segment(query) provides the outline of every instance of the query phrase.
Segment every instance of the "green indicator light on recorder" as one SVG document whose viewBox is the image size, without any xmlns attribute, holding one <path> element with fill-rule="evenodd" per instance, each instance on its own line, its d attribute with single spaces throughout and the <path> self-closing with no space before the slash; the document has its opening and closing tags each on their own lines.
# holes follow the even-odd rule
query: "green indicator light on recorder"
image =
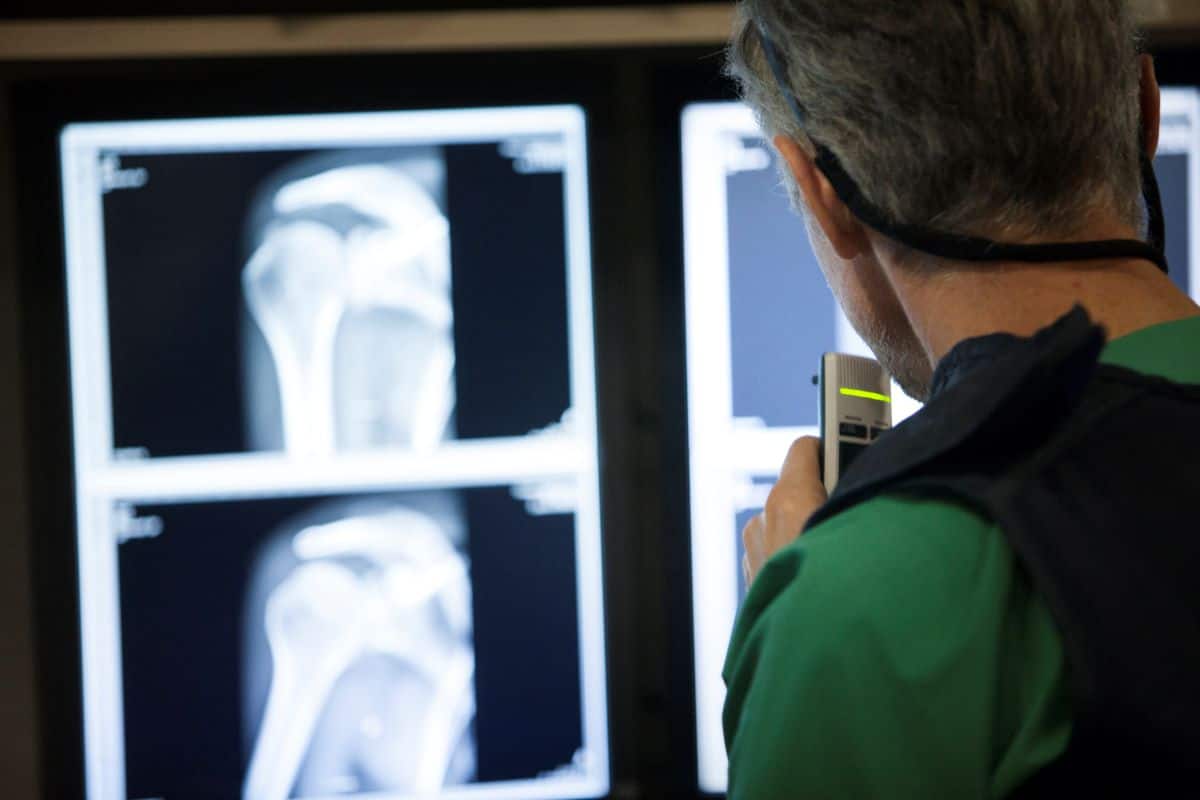
<svg viewBox="0 0 1200 800">
<path fill-rule="evenodd" d="M 891 403 L 891 399 L 889 396 L 879 393 L 842 387 L 839 394 L 850 397 L 872 400 L 884 403 Z"/>
</svg>

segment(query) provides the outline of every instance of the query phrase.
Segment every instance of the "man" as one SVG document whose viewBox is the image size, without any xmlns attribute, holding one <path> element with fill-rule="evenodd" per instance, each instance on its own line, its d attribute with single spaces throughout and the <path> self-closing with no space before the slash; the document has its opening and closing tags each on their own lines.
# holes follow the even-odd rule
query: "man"
<svg viewBox="0 0 1200 800">
<path fill-rule="evenodd" d="M 907 392 L 929 402 L 923 411 L 870 447 L 828 499 L 822 488 L 815 439 L 794 444 L 764 510 L 743 532 L 749 590 L 725 663 L 731 800 L 814 797 L 989 797 L 1143 793 L 1196 777 L 1200 602 L 1189 582 L 1200 556 L 1187 515 L 1200 481 L 1200 391 L 1183 386 L 1200 383 L 1200 309 L 1169 281 L 1160 249 L 1141 242 L 1162 218 L 1148 165 L 1158 142 L 1159 94 L 1152 62 L 1140 53 L 1132 13 L 1123 0 L 745 0 L 739 7 L 729 67 L 780 156 L 781 169 L 830 286 L 852 323 Z"/>
</svg>

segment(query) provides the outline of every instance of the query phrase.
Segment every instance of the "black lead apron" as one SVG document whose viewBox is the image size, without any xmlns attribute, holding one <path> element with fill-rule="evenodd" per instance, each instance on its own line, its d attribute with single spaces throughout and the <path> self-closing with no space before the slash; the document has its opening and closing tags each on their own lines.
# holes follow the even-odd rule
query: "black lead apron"
<svg viewBox="0 0 1200 800">
<path fill-rule="evenodd" d="M 1019 797 L 1160 796 L 1200 797 L 1200 387 L 1183 386 L 1097 361 L 1106 339 L 1080 308 L 1029 339 L 997 334 L 961 343 L 943 360 L 935 374 L 931 400 L 923 410 L 869 447 L 842 477 L 834 494 L 809 522 L 809 528 L 845 509 L 885 492 L 964 503 L 999 526 L 1052 613 L 1062 637 L 1070 673 L 1074 724 L 1069 751 L 1019 790 Z"/>
</svg>

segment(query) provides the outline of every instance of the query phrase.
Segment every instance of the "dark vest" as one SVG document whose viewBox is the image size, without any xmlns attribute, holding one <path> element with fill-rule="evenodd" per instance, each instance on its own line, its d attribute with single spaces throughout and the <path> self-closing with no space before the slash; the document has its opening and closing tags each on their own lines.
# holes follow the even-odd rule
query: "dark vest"
<svg viewBox="0 0 1200 800">
<path fill-rule="evenodd" d="M 965 503 L 999 526 L 1051 612 L 1062 637 L 1069 669 L 1074 717 L 1072 740 L 1065 755 L 1035 776 L 1015 795 L 1020 797 L 1153 796 L 1200 797 L 1200 387 L 1186 386 L 1097 362 L 1106 338 L 1079 307 L 1030 339 L 998 335 L 969 340 L 956 347 L 938 367 L 927 407 L 868 448 L 844 475 L 830 501 L 810 520 L 808 527 L 882 493 L 928 497 Z"/>
</svg>

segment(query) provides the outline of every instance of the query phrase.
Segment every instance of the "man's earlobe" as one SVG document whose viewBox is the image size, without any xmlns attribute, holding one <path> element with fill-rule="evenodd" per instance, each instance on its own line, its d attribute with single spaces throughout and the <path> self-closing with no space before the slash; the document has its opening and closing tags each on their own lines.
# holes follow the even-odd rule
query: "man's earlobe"
<svg viewBox="0 0 1200 800">
<path fill-rule="evenodd" d="M 807 154 L 799 143 L 787 136 L 779 135 L 774 138 L 773 143 L 800 189 L 807 207 L 838 255 L 845 260 L 852 260 L 869 247 L 865 229 L 844 204 L 826 177 L 816 166 L 812 157 Z"/>
</svg>

